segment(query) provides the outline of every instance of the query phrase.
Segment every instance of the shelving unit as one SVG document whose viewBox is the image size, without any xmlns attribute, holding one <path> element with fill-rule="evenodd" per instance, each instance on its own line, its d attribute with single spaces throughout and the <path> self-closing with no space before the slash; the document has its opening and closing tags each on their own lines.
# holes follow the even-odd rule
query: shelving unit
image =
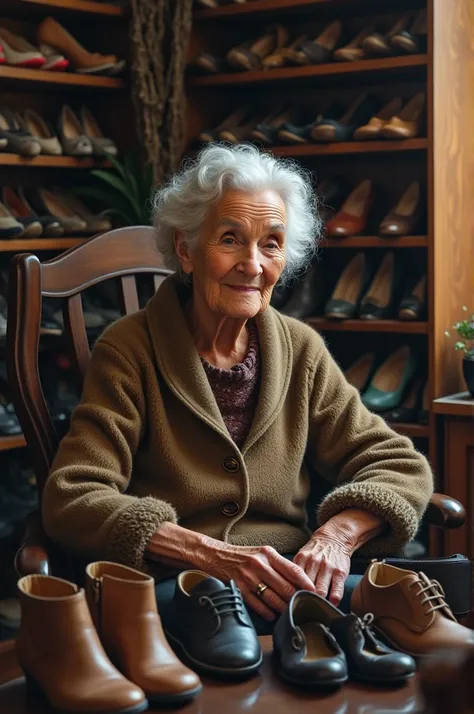
<svg viewBox="0 0 474 714">
<path fill-rule="evenodd" d="M 0 451 L 7 451 L 25 447 L 26 443 L 24 438 L 22 434 L 15 436 L 0 436 Z"/>
<path fill-rule="evenodd" d="M 59 89 L 62 85 L 67 91 L 71 91 L 75 88 L 81 89 L 114 90 L 122 90 L 125 86 L 123 80 L 119 78 L 91 75 L 69 72 L 56 72 L 37 69 L 30 69 L 1 65 L 0 68 L 0 84 L 14 82 L 17 88 L 21 88 L 20 82 L 31 83 L 31 85 L 52 85 L 55 89 Z M 25 86 L 24 92 L 29 91 L 29 88 Z"/>
<path fill-rule="evenodd" d="M 233 3 L 196 11 L 190 59 L 203 50 L 222 58 L 231 46 L 260 35 L 258 30 L 278 21 L 288 28 L 292 37 L 306 31 L 313 38 L 332 20 L 341 19 L 348 40 L 369 24 L 390 28 L 402 12 L 427 8 L 427 53 L 265 70 L 229 71 L 203 76 L 190 73 L 188 80 L 190 145 L 203 129 L 209 129 L 239 105 L 278 106 L 280 101 L 319 107 L 325 94 L 341 102 L 358 91 L 378 93 L 384 102 L 394 96 L 408 97 L 421 90 L 426 90 L 426 132 L 417 138 L 401 141 L 350 142 L 288 146 L 277 145 L 268 150 L 278 156 L 295 158 L 322 178 L 342 175 L 353 185 L 367 177 L 383 189 L 377 194 L 378 222 L 411 182 L 417 179 L 425 189 L 426 219 L 416 234 L 391 239 L 376 235 L 377 221 L 369 227 L 368 234 L 345 239 L 323 238 L 320 244 L 320 265 L 331 270 L 349 259 L 351 249 L 367 250 L 371 260 L 383 249 L 393 249 L 407 272 L 415 265 L 427 272 L 427 298 L 428 318 L 422 322 L 346 320 L 340 323 L 317 316 L 304 320 L 325 336 L 337 359 L 370 349 L 391 351 L 404 344 L 414 346 L 428 378 L 430 400 L 460 390 L 463 384 L 459 360 L 443 334 L 458 317 L 461 306 L 472 302 L 474 253 L 472 234 L 472 180 L 470 140 L 474 118 L 471 68 L 474 61 L 469 0 L 452 3 L 441 0 L 296 0 L 255 0 L 243 4 Z M 440 449 L 434 412 L 430 407 L 429 424 L 392 424 L 394 429 L 417 440 L 417 444 L 428 455 L 438 476 L 437 488 L 443 490 Z M 430 532 L 431 553 L 440 553 L 443 547 L 436 532 Z M 218 117 L 216 107 L 225 106 Z"/>
<path fill-rule="evenodd" d="M 39 155 L 34 157 L 22 156 L 16 154 L 0 153 L 0 166 L 34 167 L 68 169 L 79 169 L 106 168 L 111 166 L 111 162 L 95 158 L 79 158 L 68 156 L 55 156 Z"/>
<path fill-rule="evenodd" d="M 50 12 L 60 11 L 65 11 L 75 13 L 84 13 L 88 15 L 95 15 L 120 18 L 125 17 L 127 13 L 127 9 L 113 4 L 99 2 L 95 2 L 90 0 L 13 0 L 13 4 L 20 7 L 21 10 L 29 12 L 37 9 L 46 10 Z M 9 5 L 9 0 L 6 0 L 7 10 Z"/>
</svg>

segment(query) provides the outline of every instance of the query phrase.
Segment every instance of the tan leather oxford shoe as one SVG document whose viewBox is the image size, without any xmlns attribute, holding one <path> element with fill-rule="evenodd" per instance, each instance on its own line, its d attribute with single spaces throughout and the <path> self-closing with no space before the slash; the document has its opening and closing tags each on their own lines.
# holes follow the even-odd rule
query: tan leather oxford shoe
<svg viewBox="0 0 474 714">
<path fill-rule="evenodd" d="M 355 614 L 362 616 L 369 612 L 374 615 L 374 625 L 393 646 L 415 657 L 420 657 L 435 654 L 438 650 L 465 646 L 474 644 L 474 632 L 458 623 L 444 598 L 444 591 L 438 582 L 430 579 L 422 572 L 418 573 L 398 568 L 387 564 L 383 561 L 379 562 L 374 561 L 366 571 L 361 581 L 353 592 L 351 600 L 351 609 Z"/>
</svg>

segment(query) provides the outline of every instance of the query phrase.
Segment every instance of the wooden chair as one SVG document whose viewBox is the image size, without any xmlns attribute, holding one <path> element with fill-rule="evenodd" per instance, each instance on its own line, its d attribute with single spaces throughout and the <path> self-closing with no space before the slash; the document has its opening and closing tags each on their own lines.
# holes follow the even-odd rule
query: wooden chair
<svg viewBox="0 0 474 714">
<path fill-rule="evenodd" d="M 40 503 L 43 489 L 59 442 L 41 387 L 38 365 L 38 356 L 42 301 L 43 297 L 62 300 L 64 323 L 72 358 L 81 384 L 87 370 L 90 354 L 82 310 L 81 291 L 110 278 L 120 278 L 122 312 L 128 314 L 139 310 L 135 276 L 144 273 L 153 274 L 155 290 L 169 272 L 163 266 L 162 259 L 155 246 L 154 229 L 147 227 L 118 229 L 94 238 L 43 264 L 34 254 L 17 254 L 11 262 L 8 309 L 8 374 L 12 400 L 27 442 L 36 476 Z M 24 539 L 16 558 L 16 567 L 19 574 L 68 574 L 67 559 L 46 537 L 41 522 L 41 512 L 30 514 L 25 523 Z M 449 496 L 434 494 L 425 516 L 427 522 L 441 528 L 457 528 L 464 524 L 465 516 L 464 507 Z"/>
</svg>

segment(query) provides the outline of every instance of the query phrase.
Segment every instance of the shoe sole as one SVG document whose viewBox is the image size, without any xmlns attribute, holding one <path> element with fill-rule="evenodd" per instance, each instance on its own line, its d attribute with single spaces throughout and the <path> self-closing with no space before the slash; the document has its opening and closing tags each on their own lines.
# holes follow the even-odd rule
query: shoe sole
<svg viewBox="0 0 474 714">
<path fill-rule="evenodd" d="M 356 681 L 372 684 L 377 684 L 391 686 L 396 686 L 404 683 L 415 676 L 414 672 L 411 674 L 402 676 L 394 679 L 369 677 L 358 674 L 351 673 L 350 676 L 351 680 L 358 680 Z"/>
<path fill-rule="evenodd" d="M 171 694 L 165 695 L 146 695 L 150 704 L 165 705 L 172 705 L 185 703 L 192 700 L 203 691 L 203 685 L 200 685 L 192 690 L 172 695 Z"/>
<path fill-rule="evenodd" d="M 244 676 L 251 675 L 257 671 L 263 662 L 263 654 L 261 654 L 259 661 L 255 664 L 248 667 L 240 668 L 229 668 L 217 667 L 201 662 L 190 655 L 180 641 L 173 637 L 169 632 L 165 630 L 165 633 L 168 639 L 171 640 L 174 645 L 179 648 L 182 654 L 193 667 L 199 668 L 202 673 L 219 674 L 238 678 Z"/>
</svg>

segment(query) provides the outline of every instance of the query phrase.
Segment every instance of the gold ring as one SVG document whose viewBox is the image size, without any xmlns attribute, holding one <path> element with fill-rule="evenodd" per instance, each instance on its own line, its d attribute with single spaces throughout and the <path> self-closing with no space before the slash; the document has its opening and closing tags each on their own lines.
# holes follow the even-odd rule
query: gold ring
<svg viewBox="0 0 474 714">
<path fill-rule="evenodd" d="M 259 583 L 256 589 L 256 596 L 261 599 L 262 598 L 264 593 L 268 587 L 266 584 L 262 583 Z"/>
</svg>

